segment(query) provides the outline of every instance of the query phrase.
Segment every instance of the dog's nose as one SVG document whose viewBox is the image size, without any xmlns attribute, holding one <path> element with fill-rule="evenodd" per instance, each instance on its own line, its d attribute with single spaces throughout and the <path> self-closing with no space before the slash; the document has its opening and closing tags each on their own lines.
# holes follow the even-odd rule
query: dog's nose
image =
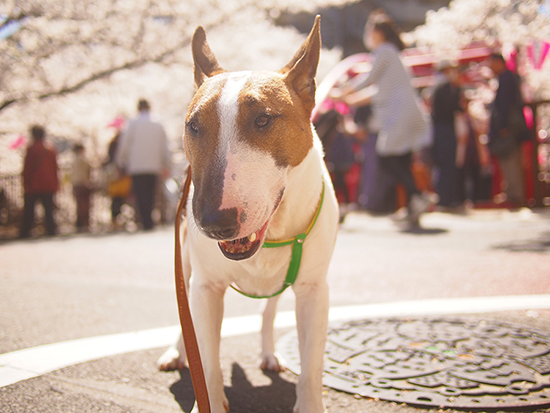
<svg viewBox="0 0 550 413">
<path fill-rule="evenodd" d="M 237 208 L 233 208 L 229 209 L 218 210 L 202 214 L 200 220 L 200 226 L 206 235 L 213 239 L 224 240 L 235 238 L 239 232 L 240 226 L 237 217 Z"/>
</svg>

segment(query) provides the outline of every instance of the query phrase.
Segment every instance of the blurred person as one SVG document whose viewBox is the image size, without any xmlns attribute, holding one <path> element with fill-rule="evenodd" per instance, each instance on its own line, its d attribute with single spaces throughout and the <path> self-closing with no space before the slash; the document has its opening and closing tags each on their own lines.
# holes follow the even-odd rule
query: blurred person
<svg viewBox="0 0 550 413">
<path fill-rule="evenodd" d="M 490 157 L 487 149 L 480 139 L 482 132 L 480 124 L 471 114 L 469 109 L 470 101 L 463 93 L 460 100 L 463 112 L 461 120 L 464 124 L 465 133 L 459 135 L 458 140 L 456 163 L 458 170 L 458 201 L 463 204 L 468 200 L 473 204 L 490 198 L 490 184 L 486 181 L 491 179 L 491 166 Z"/>
<path fill-rule="evenodd" d="M 406 190 L 408 211 L 405 220 L 411 224 L 417 224 L 419 216 L 429 208 L 431 202 L 428 196 L 421 193 L 416 185 L 411 168 L 413 152 L 420 150 L 428 144 L 429 136 L 428 124 L 419 105 L 419 100 L 411 84 L 411 79 L 400 58 L 400 53 L 404 48 L 397 28 L 391 19 L 383 13 L 373 12 L 369 18 L 365 27 L 364 43 L 373 52 L 374 60 L 370 72 L 357 75 L 332 95 L 336 98 L 341 98 L 348 104 L 354 106 L 363 106 L 371 102 L 374 120 L 379 129 L 375 147 L 380 167 L 397 183 L 401 183 Z M 371 85 L 375 85 L 378 91 L 373 91 Z"/>
<path fill-rule="evenodd" d="M 111 198 L 111 230 L 117 230 L 122 226 L 119 222 L 119 217 L 121 213 L 122 207 L 125 203 L 131 187 L 131 177 L 129 186 L 125 184 L 121 187 L 119 186 L 116 191 L 113 191 L 113 182 L 120 182 L 127 179 L 125 171 L 119 168 L 116 164 L 116 158 L 117 148 L 120 141 L 121 132 L 118 130 L 108 145 L 108 156 L 103 166 L 107 176 L 108 186 L 108 194 Z"/>
<path fill-rule="evenodd" d="M 0 186 L 0 225 L 3 225 L 7 223 L 10 212 L 10 207 L 8 198 L 5 191 L 3 187 Z"/>
<path fill-rule="evenodd" d="M 344 116 L 336 113 L 336 124 L 332 134 L 325 139 L 325 158 L 329 172 L 331 172 L 334 178 L 334 182 L 335 190 L 341 193 L 346 205 L 350 203 L 350 195 L 346 184 L 345 177 L 355 162 L 355 154 L 352 145 L 352 137 L 345 127 L 345 123 Z"/>
<path fill-rule="evenodd" d="M 336 193 L 342 197 L 344 202 L 340 206 L 340 221 L 342 222 L 345 217 L 347 206 L 350 202 L 350 196 L 345 178 L 355 162 L 355 153 L 352 146 L 352 137 L 350 132 L 346 130 L 346 115 L 341 114 L 336 109 L 331 109 L 321 115 L 315 122 L 315 126 L 324 148 L 326 164 L 331 176 Z"/>
<path fill-rule="evenodd" d="M 361 149 L 362 159 L 361 174 L 358 191 L 358 203 L 360 208 L 375 213 L 389 213 L 395 211 L 395 208 L 397 199 L 396 186 L 393 180 L 379 165 L 378 157 L 376 153 L 376 145 L 379 127 L 374 121 L 371 105 L 367 105 L 356 108 L 354 116 L 354 120 L 364 131 L 364 139 L 361 140 Z"/>
<path fill-rule="evenodd" d="M 457 152 L 457 136 L 456 129 L 461 124 L 457 119 L 463 112 L 460 102 L 461 89 L 459 79 L 459 70 L 456 64 L 449 60 L 443 59 L 438 63 L 437 67 L 440 77 L 431 96 L 431 114 L 433 130 L 432 158 L 435 166 L 435 187 L 439 198 L 438 209 L 446 211 L 451 211 L 459 206 L 458 193 L 458 169 L 456 164 Z"/>
<path fill-rule="evenodd" d="M 80 143 L 75 144 L 73 149 L 74 153 L 74 158 L 72 168 L 72 173 L 71 177 L 73 188 L 73 192 L 76 202 L 77 214 L 76 227 L 78 232 L 89 232 L 89 221 L 91 202 L 92 187 L 91 176 L 91 166 L 86 156 L 84 146 Z"/>
<path fill-rule="evenodd" d="M 117 149 L 116 162 L 119 167 L 127 171 L 132 176 L 132 190 L 135 196 L 138 210 L 144 230 L 150 230 L 154 228 L 154 223 L 152 217 L 158 178 L 168 178 L 169 172 L 171 155 L 168 146 L 166 134 L 162 125 L 158 122 L 152 120 L 150 116 L 150 106 L 147 100 L 141 98 L 138 103 L 138 116 L 130 121 L 126 130 L 121 137 L 119 145 Z"/>
<path fill-rule="evenodd" d="M 507 201 L 517 208 L 525 204 L 524 181 L 522 163 L 521 142 L 529 139 L 529 134 L 523 112 L 524 105 L 520 89 L 520 77 L 507 69 L 505 61 L 501 54 L 492 54 L 489 59 L 489 65 L 498 81 L 498 88 L 491 106 L 489 137 L 488 146 L 493 156 L 497 156 L 506 185 Z"/>
<path fill-rule="evenodd" d="M 46 234 L 53 237 L 58 229 L 53 215 L 55 207 L 54 200 L 54 195 L 59 189 L 58 168 L 56 151 L 44 143 L 46 132 L 42 126 L 36 125 L 31 127 L 30 132 L 33 140 L 26 152 L 22 174 L 24 193 L 24 207 L 22 224 L 20 230 L 20 238 L 27 238 L 31 236 L 31 231 L 35 223 L 35 206 L 37 201 L 41 202 L 44 209 Z"/>
</svg>

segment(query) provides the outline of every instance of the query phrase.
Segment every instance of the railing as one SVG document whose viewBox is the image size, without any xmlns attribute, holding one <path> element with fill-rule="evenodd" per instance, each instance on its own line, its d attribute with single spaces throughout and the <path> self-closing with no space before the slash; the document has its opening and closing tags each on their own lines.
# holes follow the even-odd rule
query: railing
<svg viewBox="0 0 550 413">
<path fill-rule="evenodd" d="M 0 175 L 0 239 L 17 238 L 22 217 L 23 203 L 23 191 L 21 175 L 11 174 L 13 175 Z M 91 197 L 90 232 L 106 232 L 111 226 L 111 199 L 106 192 L 105 177 L 103 169 L 93 169 L 91 179 L 95 188 Z M 61 169 L 59 173 L 60 181 L 60 189 L 54 197 L 56 206 L 55 217 L 59 234 L 67 234 L 75 231 L 76 213 L 76 204 L 73 194 L 73 189 L 70 180 L 70 169 Z M 158 188 L 153 215 L 154 219 L 157 223 L 171 222 L 175 209 L 175 203 L 177 199 L 178 185 L 175 180 L 171 179 L 164 182 L 157 186 Z M 136 216 L 133 196 L 130 195 L 122 209 L 119 220 L 121 224 L 131 230 L 135 227 Z M 41 205 L 36 207 L 37 234 L 43 233 L 43 210 Z"/>
</svg>

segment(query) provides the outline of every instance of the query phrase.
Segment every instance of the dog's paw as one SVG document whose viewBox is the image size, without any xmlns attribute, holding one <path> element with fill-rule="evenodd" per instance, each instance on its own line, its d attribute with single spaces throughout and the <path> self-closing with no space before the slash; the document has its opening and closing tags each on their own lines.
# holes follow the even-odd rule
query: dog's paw
<svg viewBox="0 0 550 413">
<path fill-rule="evenodd" d="M 298 404 L 297 402 L 293 409 L 293 413 L 327 413 L 327 410 L 325 410 L 323 405 L 319 406 L 313 406 L 309 405 L 304 407 L 300 407 Z"/>
<path fill-rule="evenodd" d="M 160 371 L 168 371 L 179 370 L 183 369 L 187 367 L 187 360 L 185 356 L 181 356 L 179 351 L 175 347 L 171 347 L 158 359 L 157 364 Z"/>
<path fill-rule="evenodd" d="M 230 409 L 229 404 L 229 403 L 226 397 L 224 395 L 222 406 L 223 404 L 223 410 L 226 412 L 224 413 L 228 413 Z M 192 411 L 189 413 L 200 413 L 199 411 L 197 402 L 195 402 Z M 215 411 L 213 406 L 211 406 L 212 413 L 213 412 Z"/>
<path fill-rule="evenodd" d="M 282 372 L 286 370 L 286 368 L 276 354 L 271 353 L 269 354 L 262 354 L 261 358 L 260 369 L 277 372 Z"/>
<path fill-rule="evenodd" d="M 297 407 L 294 407 L 293 412 L 294 413 L 299 413 L 303 412 Z M 327 410 L 324 409 L 319 412 L 323 413 L 327 413 Z"/>
</svg>

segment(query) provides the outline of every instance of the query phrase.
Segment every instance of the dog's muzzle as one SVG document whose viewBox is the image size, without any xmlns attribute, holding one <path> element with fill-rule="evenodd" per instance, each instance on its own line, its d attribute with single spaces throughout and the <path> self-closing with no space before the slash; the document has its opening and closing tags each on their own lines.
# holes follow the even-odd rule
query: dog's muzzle
<svg viewBox="0 0 550 413">
<path fill-rule="evenodd" d="M 261 230 L 243 238 L 236 238 L 240 229 L 240 225 L 237 218 L 237 209 L 225 209 L 205 214 L 203 213 L 198 223 L 203 233 L 208 237 L 219 241 L 218 246 L 226 258 L 233 260 L 241 260 L 249 258 L 257 252 L 261 245 L 261 238 L 260 234 Z"/>
<path fill-rule="evenodd" d="M 218 240 L 218 246 L 225 257 L 232 260 L 241 260 L 250 258 L 259 250 L 265 239 L 268 225 L 272 216 L 275 212 L 282 201 L 284 189 L 282 189 L 276 201 L 270 216 L 261 228 L 246 237 L 237 238 L 241 227 L 238 218 L 238 212 L 236 208 L 217 210 L 206 213 L 202 209 L 197 223 L 203 233 L 210 238 Z"/>
</svg>

